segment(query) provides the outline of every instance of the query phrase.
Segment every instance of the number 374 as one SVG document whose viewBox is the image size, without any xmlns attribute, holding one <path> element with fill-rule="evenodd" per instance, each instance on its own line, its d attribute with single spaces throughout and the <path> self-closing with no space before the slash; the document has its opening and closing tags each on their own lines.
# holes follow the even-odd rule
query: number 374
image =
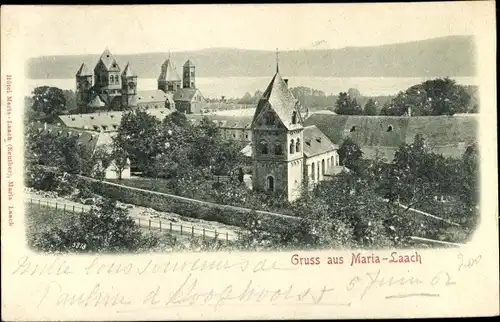
<svg viewBox="0 0 500 322">
<path fill-rule="evenodd" d="M 87 245 L 85 243 L 75 242 L 72 244 L 72 248 L 81 249 L 81 250 L 85 250 Z"/>
</svg>

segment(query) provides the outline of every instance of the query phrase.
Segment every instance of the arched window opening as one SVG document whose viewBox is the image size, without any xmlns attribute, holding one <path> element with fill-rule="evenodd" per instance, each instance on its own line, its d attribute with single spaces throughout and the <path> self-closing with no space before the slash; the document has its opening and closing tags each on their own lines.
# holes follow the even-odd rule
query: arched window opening
<svg viewBox="0 0 500 322">
<path fill-rule="evenodd" d="M 317 166 L 317 181 L 321 180 L 320 179 L 320 164 L 318 161 Z"/>
<path fill-rule="evenodd" d="M 294 141 L 292 138 L 289 149 L 291 151 L 288 153 L 293 154 L 294 152 L 294 145 L 295 147 L 294 142 Z"/>
<path fill-rule="evenodd" d="M 356 126 L 352 126 L 350 130 L 350 132 L 352 132 L 356 131 Z"/>
<path fill-rule="evenodd" d="M 300 152 L 301 151 L 300 140 L 301 139 L 297 139 L 296 146 L 296 152 Z"/>
<path fill-rule="evenodd" d="M 263 140 L 260 142 L 259 149 L 261 154 L 268 154 L 268 149 L 267 142 Z"/>
<path fill-rule="evenodd" d="M 311 165 L 311 179 L 314 180 L 315 180 L 315 165 L 314 161 Z"/>
<path fill-rule="evenodd" d="M 387 131 L 388 132 L 392 132 L 393 130 L 393 126 L 391 125 L 389 125 Z"/>
<path fill-rule="evenodd" d="M 281 143 L 279 142 L 275 142 L 274 149 L 274 153 L 277 155 L 281 155 L 283 154 L 282 147 Z"/>
<path fill-rule="evenodd" d="M 275 191 L 274 190 L 274 178 L 272 176 L 268 176 L 267 179 L 267 190 L 271 192 Z"/>
<path fill-rule="evenodd" d="M 297 124 L 297 112 L 295 111 L 293 111 L 292 116 L 292 124 Z"/>
<path fill-rule="evenodd" d="M 322 173 L 324 176 L 325 172 L 325 168 L 326 170 L 325 165 L 325 161 L 323 158 L 322 163 Z"/>
</svg>

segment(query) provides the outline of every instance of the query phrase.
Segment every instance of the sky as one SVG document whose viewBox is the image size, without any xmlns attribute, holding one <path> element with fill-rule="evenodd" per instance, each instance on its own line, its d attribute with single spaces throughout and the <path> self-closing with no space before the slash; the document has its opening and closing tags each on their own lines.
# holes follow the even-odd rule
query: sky
<svg viewBox="0 0 500 322">
<path fill-rule="evenodd" d="M 445 2 L 439 3 L 326 4 L 217 5 L 153 6 L 41 6 L 23 7 L 9 17 L 14 22 L 13 31 L 20 34 L 25 52 L 29 57 L 48 55 L 83 54 L 99 54 L 107 47 L 115 54 L 123 54 L 195 50 L 214 47 L 225 47 L 264 50 L 283 50 L 340 48 L 350 46 L 370 46 L 419 40 L 452 35 L 474 35 L 480 31 L 476 24 L 485 7 L 469 2 Z"/>
</svg>

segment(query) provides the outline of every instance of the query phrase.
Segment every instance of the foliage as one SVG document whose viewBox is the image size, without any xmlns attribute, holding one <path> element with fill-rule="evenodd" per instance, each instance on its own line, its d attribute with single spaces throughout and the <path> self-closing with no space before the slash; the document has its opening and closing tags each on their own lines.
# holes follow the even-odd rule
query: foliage
<svg viewBox="0 0 500 322">
<path fill-rule="evenodd" d="M 243 97 L 239 99 L 238 104 L 257 104 L 260 99 L 262 96 L 263 92 L 259 91 L 256 91 L 253 95 L 247 92 L 245 93 Z"/>
<path fill-rule="evenodd" d="M 365 104 L 364 109 L 364 115 L 370 115 L 372 116 L 377 114 L 377 111 L 375 101 L 374 103 L 373 99 L 369 99 L 367 103 Z"/>
<path fill-rule="evenodd" d="M 381 112 L 382 115 L 393 115 L 400 116 L 406 113 L 411 109 L 411 114 L 415 116 L 430 115 L 452 115 L 458 113 L 466 113 L 470 108 L 471 100 L 471 96 L 464 86 L 458 85 L 455 81 L 448 78 L 429 80 L 417 85 L 412 86 L 405 91 L 400 93 L 393 99 L 391 103 L 384 107 Z"/>
<path fill-rule="evenodd" d="M 335 113 L 345 115 L 362 115 L 363 113 L 362 109 L 358 103 L 356 98 L 352 98 L 350 95 L 345 92 L 340 92 L 336 102 L 336 106 Z"/>
<path fill-rule="evenodd" d="M 123 114 L 114 142 L 118 146 L 126 152 L 130 159 L 132 164 L 136 166 L 139 170 L 144 171 L 153 160 L 160 152 L 163 141 L 161 130 L 160 121 L 155 117 L 138 108 Z"/>
<path fill-rule="evenodd" d="M 110 252 L 136 251 L 141 248 L 148 248 L 156 246 L 158 240 L 151 236 L 143 237 L 139 228 L 129 216 L 126 211 L 116 206 L 116 202 L 109 200 L 102 200 L 96 205 L 92 207 L 90 211 L 79 214 L 74 214 L 65 216 L 58 225 L 51 225 L 37 232 L 30 238 L 30 242 L 35 249 L 45 252 L 89 252 L 93 253 Z M 75 245 L 86 245 L 82 247 L 75 247 Z"/>
<path fill-rule="evenodd" d="M 342 143 L 338 150 L 340 164 L 341 164 L 348 168 L 348 169 L 356 171 L 359 166 L 359 161 L 361 158 L 363 153 L 361 149 L 350 137 L 346 137 Z"/>
<path fill-rule="evenodd" d="M 41 86 L 35 88 L 32 93 L 32 97 L 33 101 L 32 109 L 37 112 L 41 112 L 48 116 L 54 116 L 62 113 L 66 108 L 66 99 L 63 91 L 57 87 Z"/>
</svg>

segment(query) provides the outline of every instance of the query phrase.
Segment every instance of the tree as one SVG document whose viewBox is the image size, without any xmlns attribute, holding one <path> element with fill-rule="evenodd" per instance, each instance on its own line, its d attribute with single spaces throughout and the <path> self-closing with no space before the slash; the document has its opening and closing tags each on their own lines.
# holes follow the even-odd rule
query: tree
<svg viewBox="0 0 500 322">
<path fill-rule="evenodd" d="M 357 102 L 356 98 L 351 98 L 347 93 L 343 92 L 340 92 L 336 102 L 336 106 L 335 113 L 345 115 L 359 115 L 363 114 L 363 112 L 361 108 Z"/>
<path fill-rule="evenodd" d="M 37 112 L 41 112 L 48 116 L 54 117 L 63 112 L 66 108 L 66 99 L 63 91 L 57 87 L 41 86 L 35 88 L 32 93 L 32 97 L 33 101 L 32 109 Z"/>
<path fill-rule="evenodd" d="M 461 187 L 460 191 L 461 199 L 468 205 L 477 205 L 479 198 L 479 184 L 478 180 L 479 168 L 479 154 L 478 147 L 477 143 L 473 143 L 467 148 L 462 157 L 461 160 L 462 161 L 460 183 Z"/>
<path fill-rule="evenodd" d="M 374 101 L 370 98 L 367 102 L 364 107 L 364 115 L 376 115 L 377 113 L 376 105 Z"/>
<path fill-rule="evenodd" d="M 362 157 L 363 153 L 360 147 L 349 137 L 346 137 L 342 143 L 338 151 L 340 163 L 345 166 L 349 169 L 356 171 L 358 169 L 359 163 Z"/>
<path fill-rule="evenodd" d="M 471 96 L 464 86 L 458 85 L 455 81 L 448 78 L 429 80 L 411 87 L 405 91 L 399 93 L 392 101 L 389 107 L 383 110 L 383 115 L 395 115 L 400 116 L 407 112 L 411 107 L 411 113 L 416 116 L 427 115 L 452 115 L 456 113 L 465 113 L 470 108 Z"/>
<path fill-rule="evenodd" d="M 31 243 L 37 250 L 48 252 L 68 252 L 66 251 L 99 253 L 106 252 L 133 252 L 145 246 L 152 247 L 156 245 L 158 240 L 155 238 L 143 238 L 140 229 L 135 223 L 125 210 L 116 206 L 116 202 L 108 199 L 103 199 L 93 206 L 90 211 L 79 214 L 67 215 L 59 225 L 51 226 L 34 237 Z M 76 244 L 82 247 L 72 247 Z"/>
<path fill-rule="evenodd" d="M 128 167 L 130 166 L 130 160 L 126 151 L 118 144 L 114 141 L 113 142 L 111 148 L 112 148 L 110 157 L 111 161 L 111 164 L 115 173 L 116 173 L 119 180 L 122 180 L 123 171 Z"/>
<path fill-rule="evenodd" d="M 132 164 L 136 166 L 139 170 L 143 171 L 149 167 L 155 158 L 161 151 L 162 147 L 165 143 L 161 134 L 162 128 L 160 125 L 162 123 L 155 117 L 140 109 L 134 109 L 134 110 L 124 113 L 115 139 L 116 144 L 127 153 Z"/>
</svg>

